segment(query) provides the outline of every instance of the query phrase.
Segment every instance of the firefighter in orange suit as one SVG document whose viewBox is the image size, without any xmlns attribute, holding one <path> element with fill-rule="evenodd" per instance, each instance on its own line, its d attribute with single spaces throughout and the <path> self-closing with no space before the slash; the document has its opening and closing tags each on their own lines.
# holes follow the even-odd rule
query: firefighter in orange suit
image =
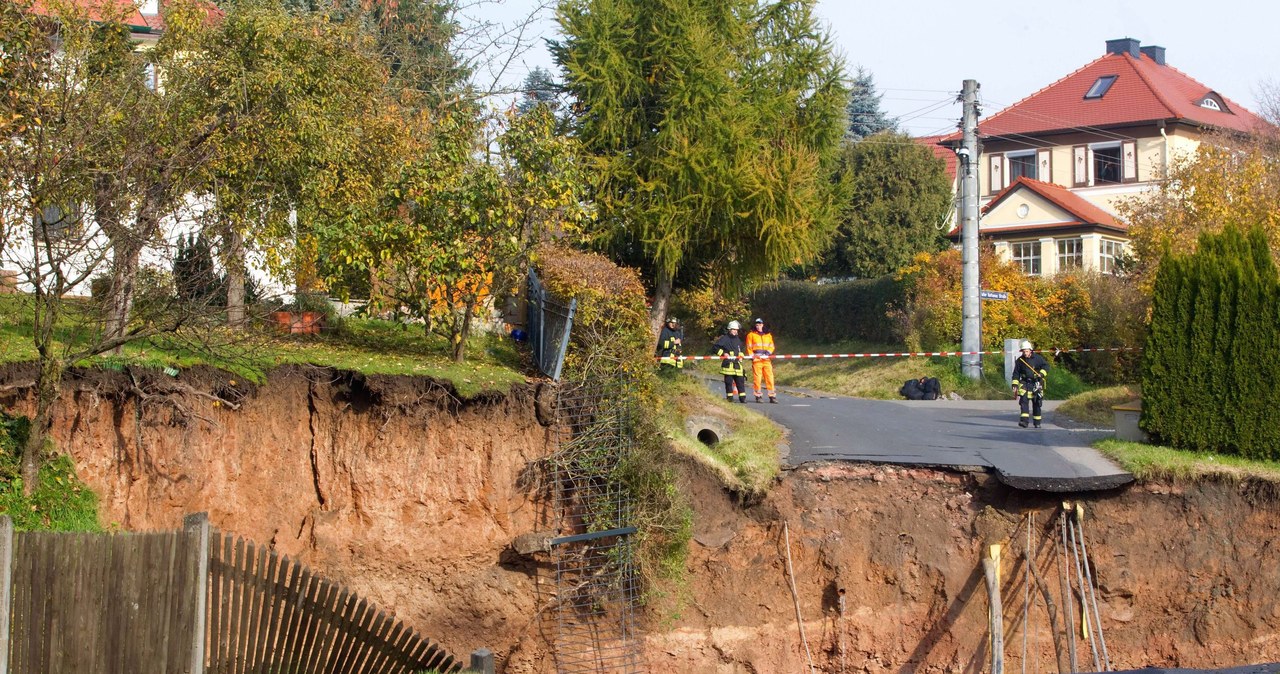
<svg viewBox="0 0 1280 674">
<path fill-rule="evenodd" d="M 752 358 L 753 380 L 753 386 L 756 403 L 762 402 L 762 388 L 767 392 L 770 403 L 777 403 L 772 364 L 772 358 L 775 352 L 775 346 L 772 334 L 766 329 L 763 319 L 757 317 L 754 322 L 754 328 L 748 335 L 746 341 L 746 350 Z"/>
</svg>

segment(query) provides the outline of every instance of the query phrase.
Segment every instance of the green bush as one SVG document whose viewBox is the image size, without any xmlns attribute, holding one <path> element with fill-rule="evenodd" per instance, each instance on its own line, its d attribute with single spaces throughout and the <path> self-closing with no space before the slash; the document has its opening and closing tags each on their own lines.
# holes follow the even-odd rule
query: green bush
<svg viewBox="0 0 1280 674">
<path fill-rule="evenodd" d="M 1260 461 L 1280 459 L 1280 425 L 1275 423 L 1265 399 L 1280 376 L 1280 281 L 1263 233 L 1258 228 L 1247 233 L 1230 226 L 1219 234 L 1202 235 L 1197 252 L 1184 256 L 1168 253 L 1157 274 L 1153 290 L 1151 327 L 1142 365 L 1143 410 L 1142 425 L 1154 440 L 1181 449 L 1235 454 Z"/>
<path fill-rule="evenodd" d="M 753 315 L 763 317 L 771 328 L 791 339 L 829 343 L 853 339 L 879 343 L 902 343 L 905 337 L 905 327 L 892 316 L 893 307 L 902 302 L 902 285 L 891 276 L 875 279 L 864 279 L 825 285 L 796 281 L 783 281 L 755 292 L 750 298 Z"/>
<path fill-rule="evenodd" d="M 73 462 L 65 455 L 56 457 L 40 468 L 37 488 L 30 497 L 25 496 L 20 471 L 20 454 L 30 428 L 30 421 L 24 417 L 11 417 L 0 412 L 0 513 L 12 517 L 16 530 L 81 531 L 100 531 L 97 508 L 97 496 L 76 477 Z"/>
</svg>

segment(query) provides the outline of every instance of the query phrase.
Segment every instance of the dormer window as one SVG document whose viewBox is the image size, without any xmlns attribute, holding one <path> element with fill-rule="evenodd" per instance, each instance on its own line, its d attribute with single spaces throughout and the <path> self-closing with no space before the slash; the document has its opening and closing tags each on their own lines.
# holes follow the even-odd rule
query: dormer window
<svg viewBox="0 0 1280 674">
<path fill-rule="evenodd" d="M 1090 88 L 1083 98 L 1088 99 L 1094 99 L 1103 97 L 1114 83 L 1117 79 L 1117 75 L 1106 75 L 1098 78 Z"/>
<path fill-rule="evenodd" d="M 1212 91 L 1207 93 L 1199 100 L 1198 105 L 1203 108 L 1211 110 L 1230 113 L 1230 111 L 1225 102 L 1219 95 Z"/>
</svg>

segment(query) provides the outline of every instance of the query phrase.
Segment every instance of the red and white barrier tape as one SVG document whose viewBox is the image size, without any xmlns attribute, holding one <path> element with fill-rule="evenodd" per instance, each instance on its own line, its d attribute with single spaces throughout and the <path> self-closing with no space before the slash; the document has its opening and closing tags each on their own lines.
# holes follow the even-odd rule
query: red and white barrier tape
<svg viewBox="0 0 1280 674">
<path fill-rule="evenodd" d="M 947 356 L 1003 354 L 1004 350 L 976 351 L 971 352 L 959 351 L 859 353 L 810 354 L 781 354 L 765 357 L 746 355 L 742 358 L 746 360 L 822 359 L 839 358 L 907 357 L 924 357 Z M 1055 356 L 1064 353 L 1110 352 L 1125 351 L 1141 351 L 1141 347 L 1113 347 L 1105 348 L 1043 349 L 1039 352 L 1052 352 Z M 682 356 L 678 358 L 687 361 L 712 360 L 722 360 L 722 356 L 708 355 L 706 356 Z"/>
</svg>

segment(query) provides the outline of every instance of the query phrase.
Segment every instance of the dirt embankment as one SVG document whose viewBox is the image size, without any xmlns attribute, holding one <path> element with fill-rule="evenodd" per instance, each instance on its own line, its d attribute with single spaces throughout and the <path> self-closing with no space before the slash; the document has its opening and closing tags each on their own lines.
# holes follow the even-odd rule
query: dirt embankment
<svg viewBox="0 0 1280 674">
<path fill-rule="evenodd" d="M 532 630 L 536 596 L 530 574 L 499 564 L 504 549 L 515 536 L 535 530 L 545 514 L 518 483 L 524 470 L 549 451 L 550 435 L 535 414 L 536 386 L 517 387 L 508 394 L 461 401 L 440 383 L 420 378 L 360 376 L 324 368 L 281 368 L 262 386 L 247 385 L 217 370 L 190 370 L 176 380 L 159 373 L 72 372 L 53 429 L 58 447 L 74 458 L 79 476 L 101 496 L 102 522 L 127 530 L 176 529 L 185 513 L 208 511 L 215 527 L 264 543 L 315 568 L 400 616 L 462 658 L 476 647 L 510 645 Z M 32 401 L 10 391 L 0 406 L 29 414 Z M 0 371 L 0 387 L 32 376 L 21 367 Z M 239 406 L 235 410 L 205 394 L 213 394 Z"/>
<path fill-rule="evenodd" d="M 326 369 L 288 368 L 274 373 L 266 385 L 253 388 L 215 371 L 185 372 L 177 381 L 155 374 L 75 373 L 54 428 L 59 446 L 74 457 L 80 474 L 102 497 L 104 522 L 126 529 L 174 528 L 184 513 L 207 510 L 216 526 L 269 544 L 340 580 L 463 656 L 478 645 L 494 648 L 507 674 L 554 671 L 546 607 L 551 600 L 549 569 L 515 559 L 506 547 L 516 536 L 545 528 L 550 514 L 520 485 L 530 465 L 554 449 L 549 429 L 539 422 L 533 384 L 505 395 L 462 401 L 431 380 L 355 376 Z M 986 592 L 979 562 L 988 544 L 1004 542 L 1002 580 L 1008 672 L 1022 669 L 1025 513 L 1036 512 L 1035 560 L 1060 611 L 1053 514 L 1059 500 L 1011 492 L 983 476 L 853 465 L 814 466 L 786 474 L 763 501 L 744 509 L 699 468 L 681 463 L 681 473 L 696 514 L 687 585 L 647 609 L 643 643 L 649 672 L 765 673 L 807 671 L 796 611 L 798 603 L 815 669 L 825 672 L 981 672 L 989 661 Z M 1280 660 L 1280 500 L 1273 485 L 1212 483 L 1194 487 L 1140 486 L 1085 498 L 1085 526 L 1108 650 L 1115 666 L 1172 665 L 1204 667 Z M 1055 671 L 1055 658 L 1042 599 L 1032 605 L 1027 622 L 1027 671 Z M 0 406 L 26 412 L 30 402 L 10 389 Z M 790 537 L 795 599 L 789 587 L 782 523 Z M 29 375 L 11 367 L 0 372 L 0 389 Z M 209 392 L 239 405 L 233 410 L 202 394 Z M 1088 670 L 1088 648 L 1080 645 L 1081 661 Z"/>
<path fill-rule="evenodd" d="M 743 512 L 694 472 L 685 491 L 698 500 L 688 605 L 670 629 L 650 629 L 646 640 L 651 671 L 741 673 L 808 671 L 788 578 L 783 525 L 786 521 L 797 597 L 813 664 L 821 672 L 989 672 L 988 599 L 980 561 L 989 544 L 1004 543 L 1001 569 L 1006 671 L 1023 671 L 1023 634 L 1027 636 L 1026 672 L 1058 671 L 1044 601 L 1035 595 L 1023 630 L 1026 533 L 1024 515 L 1033 511 L 1032 556 L 1059 612 L 1064 611 L 1059 580 L 1057 498 L 1013 492 L 982 475 L 843 464 L 806 467 L 788 474 L 764 502 Z M 1211 483 L 1188 487 L 1149 485 L 1076 499 L 1084 504 L 1084 532 L 1097 583 L 1104 638 L 1113 666 L 1125 669 L 1151 665 L 1205 667 L 1280 661 L 1280 497 L 1274 484 Z M 1077 637 L 1081 671 L 1093 671 L 1088 644 Z"/>
</svg>

